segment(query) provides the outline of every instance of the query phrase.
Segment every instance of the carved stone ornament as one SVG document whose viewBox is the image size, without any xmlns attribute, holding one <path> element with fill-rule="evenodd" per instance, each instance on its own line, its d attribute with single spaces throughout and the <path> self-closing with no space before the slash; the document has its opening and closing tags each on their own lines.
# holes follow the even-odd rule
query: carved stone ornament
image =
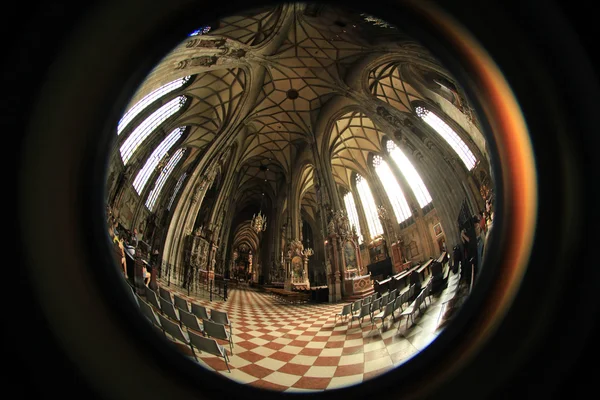
<svg viewBox="0 0 600 400">
<path fill-rule="evenodd" d="M 377 114 L 384 118 L 385 120 L 391 124 L 396 127 L 401 127 L 403 124 L 401 120 L 395 116 L 390 113 L 386 108 L 382 106 L 378 106 L 376 110 Z"/>
<path fill-rule="evenodd" d="M 194 188 L 194 189 L 191 200 L 192 204 L 193 204 L 199 201 L 200 193 L 202 189 L 200 183 L 197 183 Z"/>
<path fill-rule="evenodd" d="M 198 56 L 200 57 L 195 57 L 183 60 L 178 62 L 175 69 L 179 70 L 194 66 L 199 66 L 208 67 L 216 64 L 218 60 L 218 56 Z"/>
<path fill-rule="evenodd" d="M 331 219 L 328 225 L 328 234 L 330 235 L 332 235 L 336 234 L 336 230 L 335 223 L 333 219 Z"/>
<path fill-rule="evenodd" d="M 246 53 L 246 50 L 239 48 L 235 49 L 229 48 L 228 47 L 226 55 L 233 58 L 237 58 L 237 59 L 245 57 Z"/>
<path fill-rule="evenodd" d="M 220 48 L 226 43 L 226 39 L 203 39 L 196 38 L 189 40 L 186 44 L 186 48 L 190 48 L 194 47 L 201 48 Z"/>
<path fill-rule="evenodd" d="M 304 248 L 302 243 L 299 239 L 294 239 L 289 243 L 288 248 L 288 255 L 291 250 L 292 254 L 292 255 L 296 255 L 301 256 Z"/>
</svg>

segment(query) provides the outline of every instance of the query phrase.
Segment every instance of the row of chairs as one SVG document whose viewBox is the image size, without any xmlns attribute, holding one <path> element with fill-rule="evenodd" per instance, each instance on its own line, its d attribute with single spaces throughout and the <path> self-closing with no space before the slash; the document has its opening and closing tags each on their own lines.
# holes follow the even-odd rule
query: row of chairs
<svg viewBox="0 0 600 400">
<path fill-rule="evenodd" d="M 146 287 L 146 297 L 153 306 L 164 313 L 170 318 L 183 324 L 188 322 L 194 325 L 195 316 L 198 320 L 206 321 L 211 321 L 229 328 L 229 339 L 223 339 L 230 341 L 233 346 L 232 324 L 228 316 L 227 312 L 211 309 L 209 314 L 207 308 L 194 302 L 189 302 L 176 294 L 171 294 L 171 292 L 159 286 L 159 296 L 151 289 Z"/>
<path fill-rule="evenodd" d="M 165 330 L 174 338 L 186 344 L 192 348 L 191 338 L 187 333 L 199 334 L 205 337 L 227 341 L 230 347 L 231 354 L 233 354 L 234 342 L 232 332 L 232 324 L 228 317 L 227 312 L 211 309 L 209 313 L 205 306 L 189 301 L 163 288 L 159 288 L 159 294 L 146 286 L 146 299 L 151 307 L 158 312 L 160 327 Z M 221 344 L 217 346 L 210 345 L 214 355 L 221 356 Z M 155 325 L 157 320 L 147 310 L 141 310 Z M 162 323 L 161 319 L 165 319 L 166 322 Z M 185 332 L 181 328 L 186 328 Z"/>
<path fill-rule="evenodd" d="M 342 311 L 336 315 L 334 321 L 336 324 L 338 315 L 343 320 L 350 316 L 351 324 L 354 319 L 358 320 L 361 327 L 365 317 L 369 316 L 371 323 L 376 326 L 378 320 L 382 321 L 381 328 L 383 328 L 386 319 L 391 316 L 396 323 L 396 312 L 400 310 L 399 320 L 404 316 L 414 321 L 414 313 L 422 307 L 422 302 L 429 298 L 431 294 L 432 280 L 430 279 L 415 299 L 415 293 L 418 289 L 415 285 L 411 285 L 408 289 L 400 293 L 395 289 L 380 296 L 379 298 L 377 293 L 349 304 L 344 305 Z M 414 297 L 414 301 L 405 308 L 403 307 Z"/>
<path fill-rule="evenodd" d="M 448 305 L 452 306 L 457 297 L 459 290 L 460 286 L 460 282 L 462 275 L 462 268 L 459 266 L 457 273 L 448 277 L 448 283 L 446 289 L 442 292 L 441 299 L 441 306 L 440 313 L 438 317 L 438 324 L 441 317 L 446 310 Z"/>
<path fill-rule="evenodd" d="M 183 330 L 181 326 L 160 313 L 155 312 L 154 307 L 141 298 L 136 298 L 138 304 L 143 315 L 145 315 L 155 328 L 162 332 L 166 337 L 167 333 L 175 343 L 180 342 L 186 344 L 190 349 L 197 362 L 198 360 L 195 349 L 201 352 L 205 352 L 223 358 L 230 373 L 229 358 L 224 346 L 220 345 L 211 335 L 214 329 L 218 336 L 218 324 L 211 321 L 203 320 L 204 331 L 200 331 L 197 321 L 191 324 L 195 327 L 185 326 L 187 330 Z"/>
<path fill-rule="evenodd" d="M 432 279 L 431 278 L 422 290 L 419 293 L 413 302 L 410 303 L 402 312 L 399 317 L 400 321 L 402 317 L 406 317 L 406 328 L 408 328 L 408 323 L 409 319 L 414 325 L 414 318 L 415 314 L 420 313 L 424 304 L 426 309 L 428 307 L 427 300 L 431 294 Z M 400 330 L 401 322 L 396 329 Z"/>
<path fill-rule="evenodd" d="M 337 317 L 339 316 L 343 320 L 349 316 L 352 324 L 353 320 L 358 320 L 361 327 L 365 316 L 369 316 L 372 323 L 376 314 L 379 319 L 385 315 L 384 320 L 389 314 L 389 309 L 386 313 L 387 304 L 392 303 L 392 312 L 401 304 L 399 298 L 397 289 L 393 289 L 392 291 L 385 293 L 379 297 L 379 293 L 375 293 L 362 299 L 356 300 L 355 302 L 344 305 L 342 311 L 335 316 L 334 322 L 337 323 Z"/>
</svg>

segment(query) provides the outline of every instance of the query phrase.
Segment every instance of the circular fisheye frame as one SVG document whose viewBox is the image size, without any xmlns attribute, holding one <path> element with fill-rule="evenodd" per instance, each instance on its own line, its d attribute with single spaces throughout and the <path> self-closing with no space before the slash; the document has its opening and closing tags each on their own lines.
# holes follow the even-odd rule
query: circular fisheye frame
<svg viewBox="0 0 600 400">
<path fill-rule="evenodd" d="M 560 99 L 549 95 L 535 102 L 523 96 L 538 55 L 530 52 L 518 77 L 515 64 L 486 36 L 476 37 L 482 26 L 462 21 L 460 11 L 411 2 L 352 7 L 338 2 L 254 4 L 231 7 L 178 3 L 149 6 L 142 24 L 134 28 L 118 24 L 100 40 L 93 33 L 106 15 L 118 13 L 125 22 L 133 19 L 137 8 L 130 4 L 106 6 L 77 32 L 81 40 L 98 40 L 94 55 L 80 42 L 70 42 L 64 51 L 84 63 L 96 63 L 98 71 L 73 74 L 73 60 L 65 57 L 54 65 L 33 117 L 23 176 L 39 176 L 38 182 L 24 186 L 23 237 L 37 250 L 28 254 L 33 283 L 43 311 L 57 340 L 95 389 L 110 397 L 133 390 L 142 397 L 210 398 L 220 396 L 277 398 L 292 393 L 326 397 L 360 397 L 397 391 L 409 399 L 494 391 L 536 350 L 552 317 L 534 314 L 518 329 L 524 311 L 533 304 L 532 291 L 551 305 L 565 268 L 564 263 L 543 276 L 548 257 L 539 244 L 550 234 L 564 235 L 577 220 L 577 213 L 552 227 L 540 216 L 567 211 L 575 190 L 552 203 L 542 199 L 550 184 L 544 173 L 564 167 L 574 174 L 577 164 L 553 165 L 552 155 L 569 156 L 569 148 L 547 143 L 547 153 L 539 154 L 540 132 L 552 122 L 537 120 L 536 111 L 552 109 Z M 570 252 L 566 239 L 553 258 L 563 260 Z M 499 349 L 512 345 L 521 356 L 515 361 Z M 90 103 L 73 116 L 73 106 L 84 98 Z M 498 369 L 498 362 L 508 367 L 491 376 L 480 371 Z M 98 54 L 110 51 L 114 60 L 100 60 Z M 70 151 L 56 161 L 58 146 Z M 57 82 L 62 85 L 60 94 L 50 99 Z M 39 168 L 52 158 L 53 171 Z M 52 214 L 39 205 L 57 204 Z M 44 134 L 46 147 L 32 139 Z M 525 42 L 515 48 L 520 54 L 528 49 Z M 57 249 L 65 258 L 53 262 Z M 66 142 L 69 132 L 82 134 Z M 563 190 L 563 179 L 553 184 Z"/>
</svg>

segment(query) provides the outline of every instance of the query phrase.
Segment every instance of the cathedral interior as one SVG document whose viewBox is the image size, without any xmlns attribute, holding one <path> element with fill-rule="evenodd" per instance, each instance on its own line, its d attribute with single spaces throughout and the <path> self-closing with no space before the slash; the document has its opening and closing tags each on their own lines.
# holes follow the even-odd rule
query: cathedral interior
<svg viewBox="0 0 600 400">
<path fill-rule="evenodd" d="M 358 384 L 402 364 L 433 341 L 472 289 L 481 269 L 497 206 L 490 150 L 481 122 L 457 80 L 430 51 L 400 28 L 368 14 L 320 4 L 291 3 L 240 12 L 198 27 L 155 66 L 134 95 L 115 128 L 113 149 L 107 163 L 105 200 L 108 237 L 114 248 L 115 264 L 154 328 L 191 360 L 237 382 L 275 391 L 321 391 Z M 197 336 L 212 340 L 197 344 Z"/>
<path fill-rule="evenodd" d="M 378 0 L 371 2 L 286 3 L 260 1 L 151 0 L 87 1 L 74 6 L 63 0 L 34 1 L 5 6 L 4 36 L 2 119 L 5 136 L 13 140 L 4 148 L 16 157 L 6 173 L 17 180 L 16 190 L 7 189 L 9 225 L 3 278 L 3 380 L 5 392 L 92 399 L 276 399 L 297 397 L 349 400 L 370 398 L 437 399 L 576 398 L 596 393 L 600 305 L 596 245 L 600 220 L 594 188 L 600 180 L 597 158 L 598 65 L 593 62 L 598 27 L 592 3 L 526 0 L 452 1 Z"/>
</svg>

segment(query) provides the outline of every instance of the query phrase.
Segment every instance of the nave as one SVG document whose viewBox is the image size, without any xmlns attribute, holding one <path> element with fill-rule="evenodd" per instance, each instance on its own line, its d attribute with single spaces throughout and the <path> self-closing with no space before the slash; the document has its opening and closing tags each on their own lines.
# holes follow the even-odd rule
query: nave
<svg viewBox="0 0 600 400">
<path fill-rule="evenodd" d="M 411 319 L 400 314 L 412 305 L 408 302 L 395 312 L 395 320 L 391 317 L 387 318 L 383 327 L 380 321 L 372 321 L 368 315 L 362 321 L 339 317 L 344 302 L 331 304 L 323 303 L 289 304 L 270 294 L 250 288 L 239 288 L 231 290 L 227 301 L 212 301 L 189 296 L 174 285 L 168 286 L 163 280 L 160 287 L 190 303 L 202 305 L 208 310 L 216 310 L 226 312 L 231 323 L 233 340 L 233 355 L 227 342 L 217 340 L 227 352 L 228 364 L 222 358 L 203 352 L 193 351 L 168 334 L 164 334 L 168 339 L 176 343 L 179 350 L 189 358 L 207 369 L 228 377 L 237 382 L 275 391 L 319 391 L 354 385 L 374 377 L 404 363 L 435 339 L 465 297 L 468 290 L 468 284 L 459 280 L 459 276 L 448 270 L 448 286 L 440 293 L 427 297 Z M 452 307 L 442 303 L 449 299 L 454 291 L 456 295 Z M 147 296 L 139 296 L 138 301 L 147 301 Z M 152 307 L 157 315 L 162 313 L 160 309 Z M 184 332 L 187 327 L 181 323 Z"/>
</svg>

